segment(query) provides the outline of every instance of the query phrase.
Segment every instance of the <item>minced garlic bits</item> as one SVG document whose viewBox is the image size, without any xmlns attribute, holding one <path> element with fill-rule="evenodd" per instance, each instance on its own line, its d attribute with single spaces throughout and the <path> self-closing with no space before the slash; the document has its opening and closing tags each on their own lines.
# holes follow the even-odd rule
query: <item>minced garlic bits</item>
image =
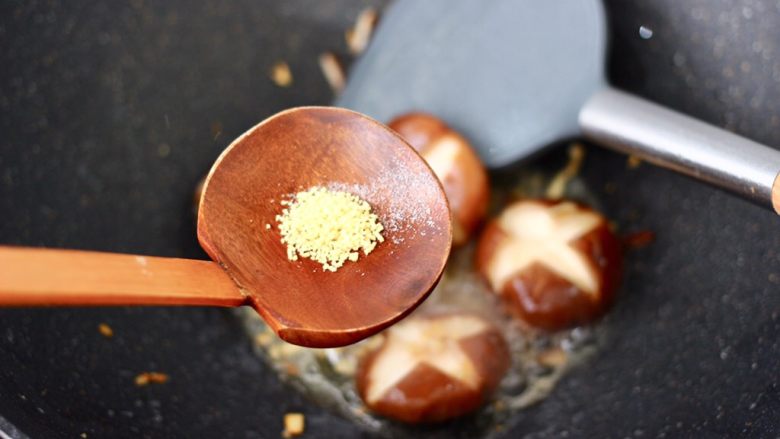
<svg viewBox="0 0 780 439">
<path fill-rule="evenodd" d="M 299 192 L 290 199 L 281 202 L 285 207 L 281 214 L 276 216 L 281 237 L 281 242 L 287 246 L 287 255 L 290 261 L 294 261 L 301 257 L 309 258 L 321 264 L 324 270 L 334 272 L 348 260 L 353 261 L 358 260 L 358 251 L 362 249 L 364 255 L 368 255 L 378 243 L 385 241 L 381 233 L 384 229 L 368 203 L 355 195 L 346 192 L 330 190 L 322 187 L 315 187 Z"/>
</svg>

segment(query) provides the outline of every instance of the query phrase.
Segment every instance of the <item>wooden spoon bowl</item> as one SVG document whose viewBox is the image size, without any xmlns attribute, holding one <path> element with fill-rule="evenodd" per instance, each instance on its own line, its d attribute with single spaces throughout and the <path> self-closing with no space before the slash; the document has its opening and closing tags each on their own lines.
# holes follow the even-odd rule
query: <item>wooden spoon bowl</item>
<svg viewBox="0 0 780 439">
<path fill-rule="evenodd" d="M 334 347 L 349 344 L 376 333 L 406 315 L 426 297 L 437 283 L 449 254 L 451 242 L 450 212 L 442 187 L 422 158 L 392 130 L 369 118 L 345 109 L 311 107 L 288 110 L 265 120 L 234 141 L 217 160 L 205 182 L 198 217 L 198 238 L 214 262 L 92 252 L 0 246 L 0 306 L 168 305 L 253 306 L 280 337 L 292 343 L 313 347 Z M 322 266 L 309 260 L 289 261 L 274 218 L 283 211 L 282 200 L 316 185 L 350 192 L 368 201 L 384 226 L 384 242 L 355 262 L 348 262 L 335 273 L 323 271 Z"/>
<path fill-rule="evenodd" d="M 403 139 L 382 124 L 353 111 L 328 107 L 305 107 L 284 111 L 262 122 L 234 141 L 216 161 L 205 182 L 198 215 L 198 238 L 205 251 L 225 269 L 253 306 L 280 337 L 292 343 L 314 347 L 336 346 L 350 344 L 375 333 L 405 316 L 427 297 L 441 276 L 451 245 L 450 212 L 440 183 L 427 165 Z M 282 211 L 281 199 L 315 186 L 329 187 L 354 193 L 368 202 L 384 226 L 385 241 L 355 262 L 348 262 L 336 272 L 324 272 L 320 264 L 307 259 L 289 261 L 274 218 Z"/>
</svg>

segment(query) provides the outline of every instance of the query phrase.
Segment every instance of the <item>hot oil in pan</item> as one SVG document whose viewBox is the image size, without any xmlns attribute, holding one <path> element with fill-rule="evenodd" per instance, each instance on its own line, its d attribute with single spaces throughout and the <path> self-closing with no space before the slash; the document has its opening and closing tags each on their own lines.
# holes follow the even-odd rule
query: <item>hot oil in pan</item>
<svg viewBox="0 0 780 439">
<path fill-rule="evenodd" d="M 512 414 L 544 399 L 554 388 L 559 379 L 568 371 L 594 353 L 605 336 L 605 325 L 600 323 L 552 333 L 537 331 L 524 327 L 502 309 L 495 294 L 490 292 L 473 268 L 474 242 L 464 248 L 454 250 L 445 272 L 438 286 L 417 312 L 431 310 L 469 310 L 483 315 L 500 327 L 510 345 L 512 365 L 493 398 L 474 416 L 469 417 L 464 421 L 473 423 L 474 430 L 488 436 L 502 431 Z M 351 346 L 333 349 L 310 349 L 288 344 L 280 340 L 252 310 L 239 310 L 242 320 L 253 339 L 256 351 L 279 375 L 283 381 L 288 382 L 315 402 L 352 420 L 370 431 L 388 436 L 406 436 L 413 428 L 374 415 L 367 411 L 355 389 L 354 378 L 360 356 L 381 344 L 382 336 L 378 335 Z M 580 157 L 570 154 L 571 160 L 565 169 L 554 176 L 532 169 L 520 170 L 517 180 L 493 190 L 493 210 L 505 205 L 507 200 L 522 197 L 543 197 L 553 191 L 565 188 L 564 197 L 582 201 L 598 208 L 598 204 L 584 183 L 575 175 Z"/>
</svg>

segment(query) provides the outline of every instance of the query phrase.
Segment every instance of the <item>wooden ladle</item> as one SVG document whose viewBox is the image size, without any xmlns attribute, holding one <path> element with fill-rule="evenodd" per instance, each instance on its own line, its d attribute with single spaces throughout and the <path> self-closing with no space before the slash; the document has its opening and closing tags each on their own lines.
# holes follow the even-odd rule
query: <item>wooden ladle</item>
<svg viewBox="0 0 780 439">
<path fill-rule="evenodd" d="M 439 280 L 450 251 L 451 227 L 448 204 L 440 183 L 422 158 L 393 131 L 366 116 L 343 108 L 307 107 L 284 111 L 263 121 L 235 140 L 217 159 L 206 180 L 198 214 L 198 237 L 201 245 L 215 262 L 66 250 L 0 247 L 0 306 L 73 305 L 176 305 L 253 306 L 284 341 L 310 347 L 333 347 L 353 343 L 371 335 L 401 319 L 424 300 Z M 307 259 L 290 262 L 276 226 L 275 216 L 281 212 L 282 197 L 311 187 L 336 185 L 354 193 L 369 202 L 384 226 L 385 241 L 356 262 L 348 262 L 335 273 L 324 272 L 320 265 Z"/>
</svg>

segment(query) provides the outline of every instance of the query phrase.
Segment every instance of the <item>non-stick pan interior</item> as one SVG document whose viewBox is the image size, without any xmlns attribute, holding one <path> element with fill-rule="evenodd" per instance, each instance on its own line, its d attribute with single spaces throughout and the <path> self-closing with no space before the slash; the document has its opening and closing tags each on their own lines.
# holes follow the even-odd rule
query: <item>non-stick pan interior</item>
<svg viewBox="0 0 780 439">
<path fill-rule="evenodd" d="M 0 243 L 101 250 L 165 256 L 205 257 L 197 245 L 191 207 L 192 188 L 221 150 L 235 137 L 261 119 L 289 106 L 330 103 L 332 95 L 319 71 L 317 56 L 327 50 L 347 56 L 342 34 L 362 8 L 379 1 L 193 1 L 98 3 L 5 2 L 0 7 L 0 207 Z M 645 165 L 629 169 L 625 158 L 589 145 L 582 176 L 623 233 L 652 230 L 657 238 L 649 247 L 631 252 L 621 296 L 606 320 L 609 336 L 601 351 L 565 378 L 547 400 L 515 417 L 498 437 L 777 436 L 779 432 L 780 306 L 780 219 L 770 212 L 680 176 Z M 0 309 L 0 432 L 38 437 L 278 437 L 285 411 L 305 412 L 308 437 L 355 437 L 359 428 L 304 400 L 255 356 L 238 320 L 228 310 L 193 308 Z M 610 79 L 615 85 L 769 145 L 780 145 L 780 9 L 772 0 L 734 2 L 610 0 L 607 5 L 611 26 Z M 276 87 L 268 78 L 268 70 L 279 59 L 290 64 L 295 82 L 288 88 Z M 427 437 L 468 437 L 472 432 L 462 423 L 419 431 Z M 144 371 L 161 371 L 171 376 L 166 384 L 136 387 L 134 377 Z M 560 148 L 541 158 L 537 166 L 557 166 L 566 152 Z M 109 324 L 115 335 L 108 339 L 98 332 L 99 323 Z M 640 25 L 653 30 L 650 39 L 639 35 Z"/>
</svg>

